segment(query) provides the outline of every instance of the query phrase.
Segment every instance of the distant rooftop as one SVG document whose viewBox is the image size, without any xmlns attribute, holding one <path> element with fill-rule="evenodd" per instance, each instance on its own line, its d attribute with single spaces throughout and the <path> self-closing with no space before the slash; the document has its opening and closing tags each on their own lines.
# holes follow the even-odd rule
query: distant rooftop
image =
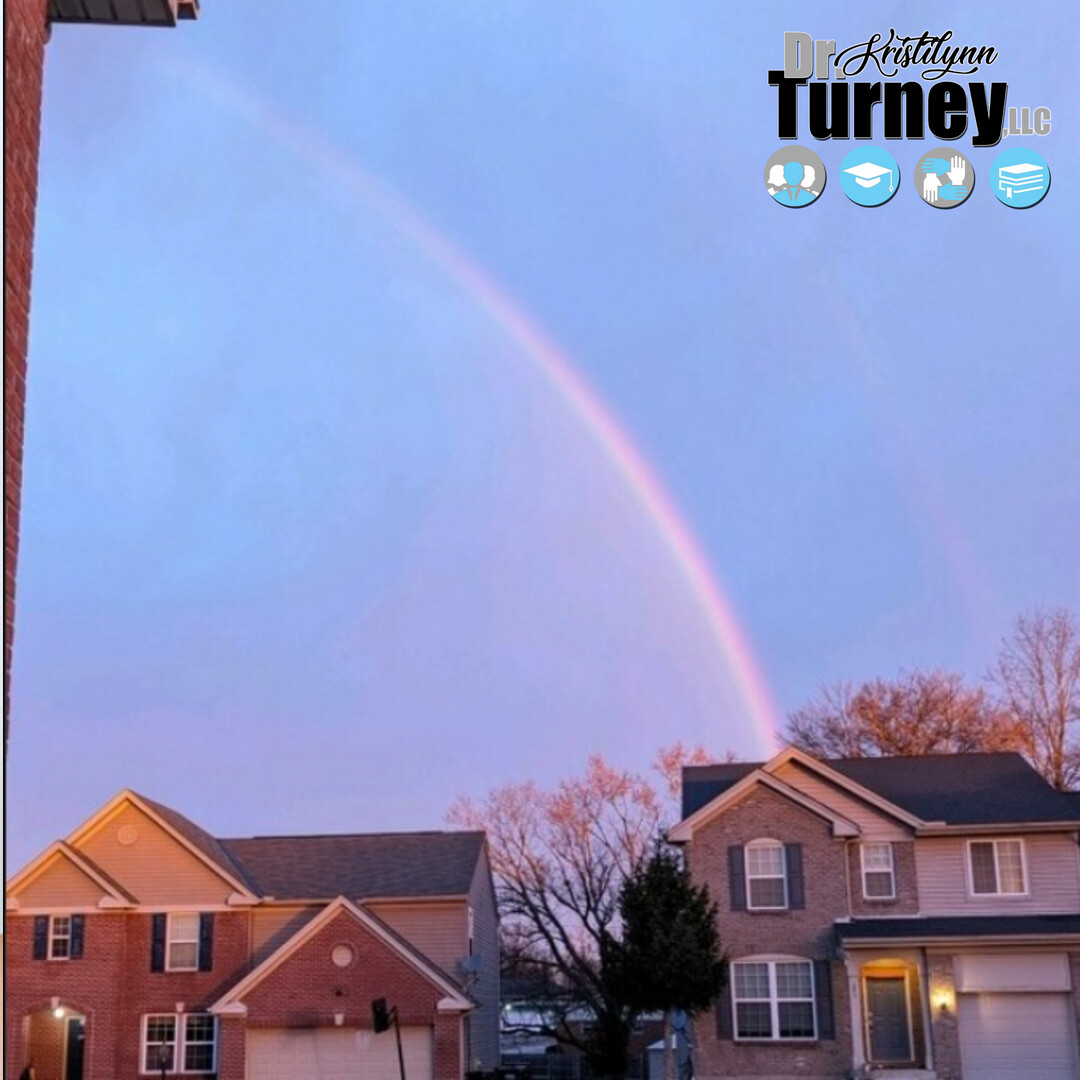
<svg viewBox="0 0 1080 1080">
<path fill-rule="evenodd" d="M 823 764 L 925 821 L 943 821 L 952 825 L 1080 821 L 1080 794 L 1056 792 L 1018 753 L 973 753 L 898 757 L 824 759 Z M 764 763 L 739 763 L 688 767 L 683 770 L 683 818 L 690 816 Z"/>
</svg>

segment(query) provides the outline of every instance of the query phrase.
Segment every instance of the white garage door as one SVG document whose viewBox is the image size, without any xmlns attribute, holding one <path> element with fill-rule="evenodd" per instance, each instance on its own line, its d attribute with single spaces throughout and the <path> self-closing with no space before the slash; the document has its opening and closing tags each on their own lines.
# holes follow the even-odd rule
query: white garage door
<svg viewBox="0 0 1080 1080">
<path fill-rule="evenodd" d="M 307 1030 L 287 1029 L 252 1029 L 247 1034 L 247 1080 L 399 1080 L 400 1074 L 395 1037 L 392 1030 L 378 1035 L 355 1029 L 324 1028 Z M 432 1033 L 430 1028 L 402 1028 L 402 1040 L 405 1060 L 406 1080 L 431 1080 L 433 1073 L 432 1050 Z"/>
<path fill-rule="evenodd" d="M 1058 993 L 983 993 L 959 995 L 959 1029 L 964 1080 L 1076 1080 L 1078 1074 L 1075 1032 L 1076 1018 L 1069 995 Z"/>
</svg>

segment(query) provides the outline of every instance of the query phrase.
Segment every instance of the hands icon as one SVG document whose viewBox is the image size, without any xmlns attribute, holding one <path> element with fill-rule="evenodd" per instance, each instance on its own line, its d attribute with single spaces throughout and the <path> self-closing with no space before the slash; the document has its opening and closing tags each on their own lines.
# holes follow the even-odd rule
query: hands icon
<svg viewBox="0 0 1080 1080">
<path fill-rule="evenodd" d="M 922 197 L 928 204 L 949 206 L 958 204 L 967 198 L 971 190 L 968 180 L 973 178 L 970 164 L 962 154 L 953 154 L 948 157 L 928 156 L 921 161 L 920 165 L 923 175 L 919 189 Z M 935 154 L 946 153 L 945 148 L 940 148 Z"/>
<path fill-rule="evenodd" d="M 949 170 L 950 164 L 948 160 L 940 158 L 927 158 L 920 164 L 925 173 L 932 174 L 939 176 Z"/>
</svg>

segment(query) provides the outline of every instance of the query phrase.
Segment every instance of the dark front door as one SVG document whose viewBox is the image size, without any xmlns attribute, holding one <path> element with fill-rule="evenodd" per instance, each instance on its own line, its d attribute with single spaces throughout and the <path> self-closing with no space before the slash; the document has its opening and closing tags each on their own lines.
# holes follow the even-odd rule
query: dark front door
<svg viewBox="0 0 1080 1080">
<path fill-rule="evenodd" d="M 82 1017 L 70 1017 L 67 1021 L 67 1036 L 66 1059 L 64 1080 L 83 1080 L 83 1071 L 85 1036 L 85 1023 Z"/>
<path fill-rule="evenodd" d="M 893 1063 L 910 1062 L 912 1058 L 906 980 L 902 977 L 877 977 L 866 979 L 866 990 L 870 1052 L 869 1056 L 872 1063 Z"/>
</svg>

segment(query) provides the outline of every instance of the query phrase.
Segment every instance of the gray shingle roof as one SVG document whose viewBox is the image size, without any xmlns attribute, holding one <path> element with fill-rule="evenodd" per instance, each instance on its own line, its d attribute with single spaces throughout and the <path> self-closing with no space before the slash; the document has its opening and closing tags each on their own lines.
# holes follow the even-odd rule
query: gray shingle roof
<svg viewBox="0 0 1080 1080">
<path fill-rule="evenodd" d="M 1057 793 L 1019 754 L 1012 753 L 962 754 L 825 760 L 824 764 L 925 821 L 943 821 L 952 825 L 962 825 L 1080 821 L 1080 802 L 1075 793 Z M 683 817 L 689 816 L 755 769 L 761 763 L 740 763 L 686 768 L 683 773 Z"/>
<path fill-rule="evenodd" d="M 836 925 L 837 936 L 844 941 L 884 938 L 944 938 L 1015 935 L 1020 936 L 1051 936 L 1061 934 L 1080 935 L 1080 915 L 975 916 L 854 920 Z"/>
<path fill-rule="evenodd" d="M 221 840 L 221 844 L 233 861 L 241 866 L 259 894 L 280 899 L 331 899 L 340 895 L 350 898 L 463 896 L 468 894 L 484 844 L 483 832 L 421 832 L 409 833 L 268 837 Z"/>
</svg>

